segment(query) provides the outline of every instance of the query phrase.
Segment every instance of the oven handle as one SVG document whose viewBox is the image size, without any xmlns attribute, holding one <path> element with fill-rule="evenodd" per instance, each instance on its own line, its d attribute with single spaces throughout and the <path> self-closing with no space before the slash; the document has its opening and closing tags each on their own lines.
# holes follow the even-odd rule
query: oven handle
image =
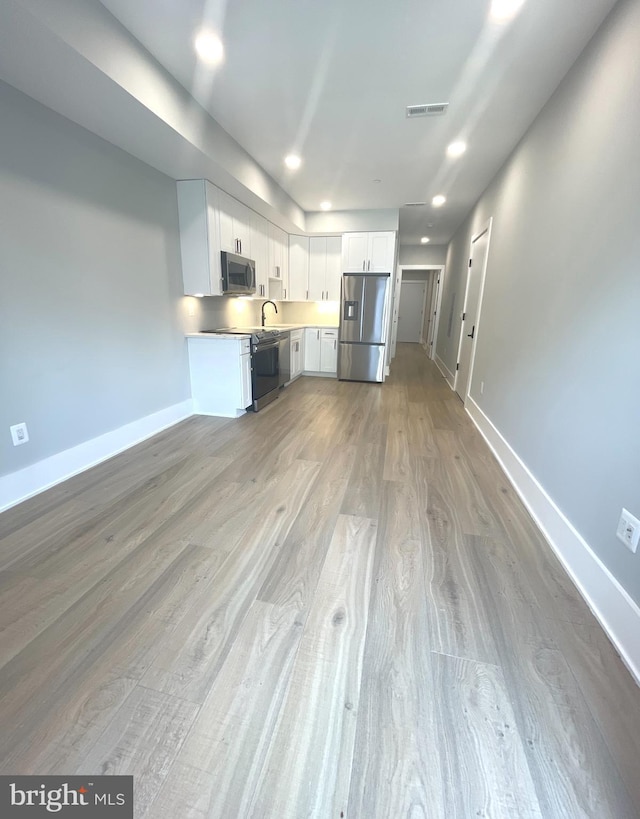
<svg viewBox="0 0 640 819">
<path fill-rule="evenodd" d="M 252 346 L 252 352 L 258 352 L 270 349 L 274 347 L 278 347 L 279 343 L 277 339 L 266 342 L 261 342 Z"/>
</svg>

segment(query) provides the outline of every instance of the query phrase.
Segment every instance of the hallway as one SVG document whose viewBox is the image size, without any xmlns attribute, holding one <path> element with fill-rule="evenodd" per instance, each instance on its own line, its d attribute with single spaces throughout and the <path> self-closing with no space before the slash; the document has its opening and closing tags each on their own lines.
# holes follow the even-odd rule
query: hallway
<svg viewBox="0 0 640 819">
<path fill-rule="evenodd" d="M 418 344 L 399 344 L 391 376 L 383 386 L 307 377 L 297 380 L 266 410 L 234 420 L 194 417 L 0 516 L 0 711 L 0 773 L 134 774 L 137 819 L 189 817 L 359 819 L 507 817 L 634 819 L 640 815 L 640 692 L 522 505 L 458 399 Z"/>
</svg>

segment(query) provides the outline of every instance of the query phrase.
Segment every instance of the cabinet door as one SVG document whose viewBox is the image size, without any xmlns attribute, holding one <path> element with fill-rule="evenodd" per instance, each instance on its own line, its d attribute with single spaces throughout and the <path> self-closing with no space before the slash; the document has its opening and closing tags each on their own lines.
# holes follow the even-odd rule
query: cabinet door
<svg viewBox="0 0 640 819">
<path fill-rule="evenodd" d="M 320 342 L 321 346 L 320 363 L 320 372 L 337 373 L 337 343 L 338 345 L 337 332 L 335 336 L 326 335 L 322 332 Z"/>
<path fill-rule="evenodd" d="M 302 370 L 302 351 L 303 347 L 302 340 L 303 331 L 295 331 L 291 333 L 290 340 L 290 377 L 293 379 L 299 376 Z"/>
<path fill-rule="evenodd" d="M 392 273 L 394 268 L 395 244 L 395 233 L 391 231 L 387 232 L 379 232 L 370 234 L 368 263 L 367 270 L 371 272 L 387 272 Z"/>
<path fill-rule="evenodd" d="M 250 259 L 254 259 L 252 242 L 253 236 L 253 211 L 241 202 L 234 200 L 233 212 L 234 226 L 234 231 L 239 243 L 239 254 Z"/>
<path fill-rule="evenodd" d="M 221 249 L 252 259 L 252 235 L 253 211 L 242 203 L 220 190 L 220 225 Z"/>
<path fill-rule="evenodd" d="M 289 291 L 287 295 L 288 299 L 294 301 L 304 301 L 307 299 L 309 266 L 309 237 L 291 235 L 289 238 Z"/>
<path fill-rule="evenodd" d="M 218 190 L 211 184 L 202 180 L 189 180 L 177 182 L 177 192 L 181 255 L 184 291 L 185 295 L 222 295 L 221 283 L 220 252 L 217 201 Z"/>
<path fill-rule="evenodd" d="M 241 378 L 241 403 L 239 409 L 246 408 L 250 406 L 252 402 L 252 390 L 251 367 L 251 357 L 250 353 L 244 353 L 240 356 Z"/>
<path fill-rule="evenodd" d="M 342 271 L 342 257 L 341 253 L 342 247 L 342 241 L 341 237 L 327 237 L 326 242 L 326 265 L 325 288 L 327 294 L 326 298 L 330 301 L 340 301 Z"/>
<path fill-rule="evenodd" d="M 312 301 L 320 301 L 324 299 L 324 295 L 326 288 L 326 267 L 327 239 L 324 237 L 311 237 L 309 248 L 309 299 Z"/>
<path fill-rule="evenodd" d="M 234 226 L 234 204 L 235 200 L 225 192 L 220 190 L 218 194 L 219 222 L 220 249 L 232 253 L 238 253 L 238 249 Z"/>
<path fill-rule="evenodd" d="M 258 214 L 254 214 L 254 220 L 252 236 L 252 256 L 256 265 L 256 293 L 254 297 L 263 299 L 268 297 L 268 273 L 269 259 L 268 236 L 268 223 L 266 219 Z"/>
<path fill-rule="evenodd" d="M 283 286 L 283 299 L 290 300 L 289 289 L 289 255 L 288 251 L 289 245 L 289 238 L 287 233 L 283 230 L 279 230 L 280 255 L 281 261 L 281 274 Z"/>
<path fill-rule="evenodd" d="M 364 272 L 369 259 L 368 252 L 369 246 L 368 241 L 369 237 L 369 233 L 348 233 L 343 235 L 342 240 L 342 255 L 343 257 L 342 272 Z"/>
<path fill-rule="evenodd" d="M 306 328 L 304 334 L 304 370 L 311 372 L 320 372 L 320 329 Z"/>
<path fill-rule="evenodd" d="M 282 249 L 279 235 L 281 232 L 276 226 L 269 222 L 268 224 L 269 232 L 269 260 L 268 277 L 282 279 Z"/>
</svg>

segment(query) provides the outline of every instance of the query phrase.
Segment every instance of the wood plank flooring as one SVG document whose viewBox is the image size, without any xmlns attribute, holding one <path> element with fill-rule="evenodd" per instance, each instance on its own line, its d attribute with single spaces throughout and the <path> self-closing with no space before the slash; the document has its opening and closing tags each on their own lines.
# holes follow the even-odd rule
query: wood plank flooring
<svg viewBox="0 0 640 819">
<path fill-rule="evenodd" d="M 235 420 L 195 417 L 0 516 L 0 773 L 134 774 L 137 819 L 303 819 L 470 819 L 474 817 L 629 819 L 640 817 L 640 692 L 526 512 L 458 400 L 418 345 L 400 344 L 391 376 L 383 386 L 301 378 L 264 411 Z"/>
</svg>

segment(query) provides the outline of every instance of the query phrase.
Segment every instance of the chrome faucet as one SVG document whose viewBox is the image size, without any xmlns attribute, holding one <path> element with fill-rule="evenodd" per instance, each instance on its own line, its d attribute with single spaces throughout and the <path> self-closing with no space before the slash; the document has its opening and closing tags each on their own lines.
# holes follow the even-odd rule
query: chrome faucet
<svg viewBox="0 0 640 819">
<path fill-rule="evenodd" d="M 276 304 L 271 300 L 267 300 L 262 304 L 261 315 L 261 321 L 262 327 L 264 327 L 266 318 L 265 315 L 265 309 L 266 305 L 271 304 L 274 308 L 277 315 L 278 311 Z"/>
</svg>

